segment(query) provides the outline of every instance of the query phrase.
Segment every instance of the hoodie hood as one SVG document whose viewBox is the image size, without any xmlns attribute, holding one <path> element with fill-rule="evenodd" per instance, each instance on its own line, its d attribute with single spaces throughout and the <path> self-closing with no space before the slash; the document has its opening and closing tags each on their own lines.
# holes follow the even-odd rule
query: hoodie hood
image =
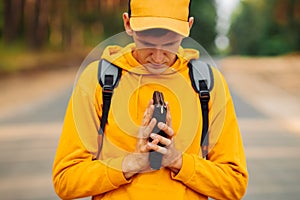
<svg viewBox="0 0 300 200">
<path fill-rule="evenodd" d="M 132 53 L 135 49 L 135 45 L 133 42 L 125 47 L 117 46 L 107 46 L 102 55 L 102 59 L 104 59 L 123 69 L 123 70 L 142 75 L 150 75 L 151 73 L 141 64 L 136 60 L 132 54 Z M 171 66 L 164 72 L 161 74 L 172 74 L 178 72 L 179 72 L 184 69 L 187 63 L 192 59 L 198 59 L 199 57 L 199 51 L 198 51 L 194 49 L 187 49 L 180 47 L 177 53 L 177 59 L 173 65 Z"/>
</svg>

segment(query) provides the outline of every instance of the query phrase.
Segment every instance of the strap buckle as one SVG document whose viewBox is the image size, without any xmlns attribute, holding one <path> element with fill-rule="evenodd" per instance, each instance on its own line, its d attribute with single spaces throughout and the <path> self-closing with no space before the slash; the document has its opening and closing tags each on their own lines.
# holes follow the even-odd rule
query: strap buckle
<svg viewBox="0 0 300 200">
<path fill-rule="evenodd" d="M 103 99 L 106 100 L 110 100 L 111 96 L 112 98 L 114 88 L 113 85 L 104 85 L 102 88 Z"/>
<path fill-rule="evenodd" d="M 105 75 L 105 79 L 104 84 L 102 88 L 103 98 L 105 100 L 110 100 L 112 96 L 114 88 L 113 81 L 113 75 Z"/>
<path fill-rule="evenodd" d="M 102 87 L 102 91 L 106 93 L 113 93 L 114 88 L 113 85 L 105 85 Z"/>
<path fill-rule="evenodd" d="M 210 94 L 208 90 L 200 90 L 199 93 L 200 100 L 204 102 L 209 102 L 210 98 Z"/>
</svg>

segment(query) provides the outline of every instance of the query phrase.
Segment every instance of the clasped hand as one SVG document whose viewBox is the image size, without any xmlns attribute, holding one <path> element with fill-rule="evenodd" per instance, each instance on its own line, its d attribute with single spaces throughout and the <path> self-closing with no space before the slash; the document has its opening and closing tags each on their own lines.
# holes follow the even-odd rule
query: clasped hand
<svg viewBox="0 0 300 200">
<path fill-rule="evenodd" d="M 176 149 L 174 143 L 174 132 L 172 128 L 172 122 L 170 112 L 170 108 L 167 102 L 167 108 L 166 123 L 159 122 L 157 127 L 166 133 L 167 137 L 162 136 L 151 132 L 156 124 L 156 119 L 152 117 L 154 109 L 153 100 L 150 100 L 146 110 L 143 117 L 142 124 L 139 131 L 137 143 L 134 153 L 129 154 L 124 158 L 123 163 L 122 169 L 124 174 L 127 179 L 138 173 L 148 172 L 152 171 L 150 167 L 149 158 L 149 153 L 151 150 L 156 151 L 163 154 L 162 167 L 166 167 L 173 171 L 173 172 L 178 173 L 181 168 L 182 164 L 182 156 L 181 152 Z M 149 142 L 149 137 L 151 137 L 153 141 Z M 165 146 L 158 146 L 159 143 Z"/>
</svg>

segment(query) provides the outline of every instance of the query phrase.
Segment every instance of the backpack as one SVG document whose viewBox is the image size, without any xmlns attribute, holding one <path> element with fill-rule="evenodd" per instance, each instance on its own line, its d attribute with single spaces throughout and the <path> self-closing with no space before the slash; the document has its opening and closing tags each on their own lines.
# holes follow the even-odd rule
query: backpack
<svg viewBox="0 0 300 200">
<path fill-rule="evenodd" d="M 198 93 L 200 101 L 202 112 L 202 120 L 203 124 L 202 133 L 200 144 L 202 151 L 202 155 L 205 159 L 208 153 L 208 148 L 209 140 L 207 136 L 209 123 L 208 112 L 209 114 L 208 105 L 210 98 L 210 92 L 214 85 L 214 80 L 212 70 L 210 65 L 202 61 L 198 60 L 191 60 L 188 64 L 190 78 L 192 86 L 196 93 Z M 96 158 L 98 158 L 102 148 L 103 138 L 106 124 L 111 102 L 112 97 L 114 89 L 118 84 L 121 78 L 122 70 L 121 68 L 103 59 L 98 63 L 98 81 L 102 88 L 103 105 L 102 110 L 102 117 L 100 120 L 100 128 L 98 132 L 98 153 Z"/>
</svg>

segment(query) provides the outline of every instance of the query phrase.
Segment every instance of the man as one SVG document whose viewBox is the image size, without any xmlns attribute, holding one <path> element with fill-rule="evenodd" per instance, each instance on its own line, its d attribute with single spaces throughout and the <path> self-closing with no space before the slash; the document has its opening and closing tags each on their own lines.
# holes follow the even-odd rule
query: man
<svg viewBox="0 0 300 200">
<path fill-rule="evenodd" d="M 210 120 L 209 135 L 210 141 L 207 159 L 203 158 L 200 146 L 202 123 L 201 111 L 198 94 L 192 89 L 187 67 L 190 60 L 199 58 L 199 52 L 191 49 L 184 49 L 180 47 L 183 38 L 188 36 L 193 23 L 193 18 L 189 16 L 190 0 L 178 0 L 174 1 L 160 0 L 130 0 L 129 5 L 129 12 L 123 14 L 124 26 L 127 34 L 133 38 L 134 43 L 124 47 L 110 46 L 103 52 L 102 59 L 122 68 L 122 76 L 118 85 L 114 91 L 103 140 L 97 141 L 99 126 L 102 115 L 102 89 L 97 80 L 98 62 L 91 63 L 82 73 L 72 94 L 66 114 L 64 125 L 53 168 L 53 180 L 56 192 L 62 199 L 70 199 L 91 196 L 96 199 L 205 199 L 209 197 L 217 199 L 241 199 L 246 190 L 248 176 L 242 142 L 232 101 L 226 84 L 221 74 L 216 69 L 212 69 L 215 79 L 209 106 Z M 162 91 L 167 102 L 167 110 L 166 123 L 160 122 L 157 126 L 166 133 L 165 137 L 152 133 L 157 121 L 152 117 L 154 110 L 152 94 L 155 90 Z M 158 171 L 150 168 L 149 151 L 156 151 L 163 155 L 161 167 Z"/>
</svg>

